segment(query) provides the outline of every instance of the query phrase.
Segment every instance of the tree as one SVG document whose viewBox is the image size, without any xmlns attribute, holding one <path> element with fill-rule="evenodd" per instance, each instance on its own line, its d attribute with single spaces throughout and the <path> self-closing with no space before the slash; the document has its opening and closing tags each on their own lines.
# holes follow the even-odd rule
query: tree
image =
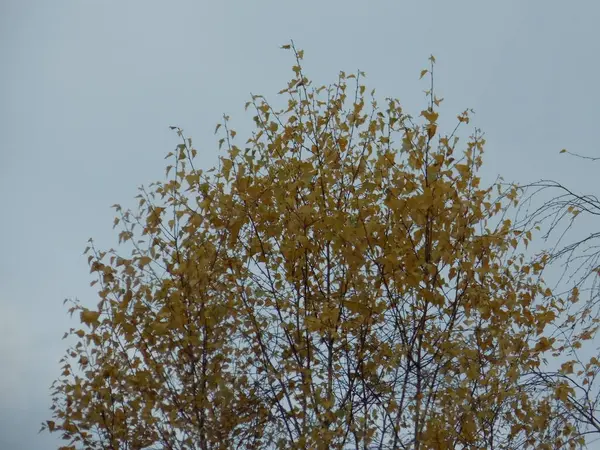
<svg viewBox="0 0 600 450">
<path fill-rule="evenodd" d="M 245 107 L 254 109 L 256 130 L 241 149 L 227 118 L 216 129 L 227 152 L 217 167 L 206 172 L 193 166 L 196 150 L 180 129 L 174 128 L 182 141 L 170 157 L 166 181 L 141 190 L 137 214 L 115 205 L 120 242 L 131 246 L 130 257 L 88 246 L 90 268 L 97 276 L 100 300 L 96 308 L 86 308 L 74 300 L 70 313 L 79 313 L 83 328 L 69 331 L 77 341 L 64 358 L 62 375 L 53 386 L 54 418 L 42 427 L 61 432 L 70 445 L 94 449 L 365 448 L 574 448 L 583 441 L 565 412 L 564 399 L 573 392 L 565 382 L 549 386 L 531 377 L 555 344 L 544 332 L 577 297 L 555 298 L 539 276 L 547 261 L 544 257 L 529 265 L 520 249 L 532 239 L 532 231 L 515 230 L 505 213 L 520 200 L 518 188 L 495 183 L 484 189 L 478 176 L 485 139 L 477 129 L 461 151 L 456 133 L 461 124 L 469 124 L 469 111 L 462 112 L 451 135 L 437 134 L 439 100 L 432 89 L 435 58 L 421 76 L 429 75 L 428 104 L 417 120 L 404 112 L 398 100 L 387 98 L 382 109 L 374 98 L 366 99 L 362 71 L 348 76 L 342 71 L 334 85 L 314 88 L 302 69 L 303 52 L 292 45 L 283 46 L 295 54 L 294 77 L 280 93 L 287 98 L 287 107 L 279 111 L 258 94 Z"/>
<path fill-rule="evenodd" d="M 600 391 L 598 383 L 600 368 L 600 354 L 595 346 L 600 318 L 600 251 L 598 244 L 600 233 L 596 231 L 588 233 L 585 237 L 573 239 L 573 228 L 581 218 L 592 219 L 600 215 L 600 202 L 594 194 L 582 195 L 558 182 L 550 180 L 541 180 L 534 183 L 520 186 L 524 199 L 521 210 L 526 210 L 518 226 L 525 227 L 543 227 L 544 233 L 541 237 L 544 241 L 554 240 L 551 250 L 545 252 L 547 260 L 547 268 L 561 266 L 562 273 L 555 288 L 563 288 L 566 282 L 568 291 L 587 294 L 585 301 L 571 307 L 560 318 L 556 331 L 557 345 L 565 359 L 559 368 L 536 370 L 540 383 L 550 386 L 564 382 L 573 390 L 567 401 L 569 408 L 565 412 L 577 426 L 580 434 L 595 435 L 596 440 L 600 434 Z M 559 153 L 564 153 L 596 163 L 600 158 L 580 155 L 563 149 Z M 552 193 L 552 197 L 539 204 L 538 200 L 548 193 Z M 566 245 L 563 240 L 570 240 Z"/>
</svg>

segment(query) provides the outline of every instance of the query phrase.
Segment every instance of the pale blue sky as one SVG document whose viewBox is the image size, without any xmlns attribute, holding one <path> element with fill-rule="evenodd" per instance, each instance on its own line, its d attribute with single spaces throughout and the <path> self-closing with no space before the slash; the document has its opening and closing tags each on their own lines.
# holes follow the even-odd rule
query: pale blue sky
<svg viewBox="0 0 600 450">
<path fill-rule="evenodd" d="M 447 132 L 457 114 L 469 106 L 477 111 L 473 124 L 485 131 L 488 143 L 483 172 L 489 180 L 501 173 L 509 181 L 529 182 L 548 177 L 563 182 L 577 191 L 593 192 L 597 185 L 593 166 L 558 153 L 564 146 L 577 153 L 598 154 L 597 139 L 599 99 L 600 3 L 593 1 L 315 1 L 293 2 L 281 1 L 0 0 L 0 205 L 4 208 L 0 225 L 0 450 L 56 449 L 56 440 L 46 434 L 36 435 L 41 421 L 49 417 L 49 385 L 59 373 L 58 362 L 64 351 L 63 332 L 76 323 L 69 320 L 62 302 L 65 297 L 78 297 L 85 304 L 96 303 L 83 250 L 89 237 L 94 237 L 102 249 L 116 245 L 111 204 L 133 205 L 137 187 L 163 177 L 164 155 L 179 143 L 169 125 L 181 126 L 194 139 L 202 166 L 209 168 L 217 161 L 216 140 L 212 133 L 223 112 L 232 115 L 232 125 L 243 137 L 251 130 L 252 114 L 242 111 L 251 91 L 273 98 L 291 76 L 292 57 L 278 47 L 291 39 L 305 51 L 305 70 L 318 85 L 333 82 L 339 70 L 367 72 L 367 86 L 376 88 L 381 99 L 388 95 L 400 98 L 406 110 L 416 115 L 425 104 L 419 74 L 431 52 L 437 57 L 436 84 L 440 96 L 446 98 L 441 110 Z"/>
</svg>

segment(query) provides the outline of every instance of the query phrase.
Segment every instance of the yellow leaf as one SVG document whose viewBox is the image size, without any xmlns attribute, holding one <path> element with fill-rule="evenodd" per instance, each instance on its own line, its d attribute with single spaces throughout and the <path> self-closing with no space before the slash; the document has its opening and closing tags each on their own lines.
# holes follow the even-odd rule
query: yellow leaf
<svg viewBox="0 0 600 450">
<path fill-rule="evenodd" d="M 476 426 L 473 420 L 469 417 L 464 420 L 462 425 L 463 425 L 462 429 L 464 434 L 468 436 L 474 434 L 476 430 Z"/>
<path fill-rule="evenodd" d="M 439 114 L 433 111 L 429 110 L 425 110 L 421 112 L 421 115 L 430 123 L 435 123 L 439 116 Z"/>
<path fill-rule="evenodd" d="M 562 364 L 560 369 L 561 373 L 566 374 L 572 374 L 574 371 L 574 361 L 569 361 Z"/>
<path fill-rule="evenodd" d="M 434 137 L 437 130 L 437 126 L 434 124 L 432 124 L 427 127 L 428 136 L 430 139 Z"/>
<path fill-rule="evenodd" d="M 353 301 L 349 300 L 345 302 L 344 301 L 344 306 L 352 312 L 358 314 L 365 314 L 369 312 L 369 309 L 363 304 L 357 301 Z"/>
<path fill-rule="evenodd" d="M 316 331 L 320 329 L 322 324 L 319 320 L 313 317 L 310 316 L 305 318 L 305 325 L 309 332 Z"/>
<path fill-rule="evenodd" d="M 555 397 L 560 400 L 563 401 L 567 401 L 568 397 L 572 390 L 566 383 L 562 383 L 557 386 L 557 387 L 555 391 Z"/>
<path fill-rule="evenodd" d="M 534 351 L 544 352 L 552 347 L 552 341 L 545 337 L 542 337 L 537 343 L 534 349 Z"/>
<path fill-rule="evenodd" d="M 85 310 L 80 313 L 80 318 L 81 322 L 88 325 L 92 325 L 96 323 L 97 323 L 100 313 L 95 311 Z"/>
<path fill-rule="evenodd" d="M 143 268 L 151 262 L 151 258 L 147 256 L 141 256 L 138 261 L 139 267 L 142 268 Z"/>
<path fill-rule="evenodd" d="M 230 159 L 224 158 L 222 158 L 223 166 L 223 173 L 225 177 L 226 180 L 229 180 L 230 177 L 230 173 L 233 163 Z"/>
</svg>

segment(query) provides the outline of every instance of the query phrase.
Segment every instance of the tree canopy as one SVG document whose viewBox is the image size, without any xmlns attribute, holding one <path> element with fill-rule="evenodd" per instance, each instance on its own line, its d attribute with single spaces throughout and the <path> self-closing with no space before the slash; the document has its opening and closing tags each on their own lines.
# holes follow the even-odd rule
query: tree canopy
<svg viewBox="0 0 600 450">
<path fill-rule="evenodd" d="M 92 242 L 86 250 L 99 290 L 97 307 L 86 307 L 75 301 L 69 311 L 80 314 L 81 327 L 66 333 L 76 340 L 62 361 L 62 375 L 53 386 L 53 418 L 42 427 L 62 433 L 68 448 L 113 449 L 168 449 L 292 448 L 468 449 L 576 448 L 584 439 L 568 413 L 573 387 L 563 380 L 544 384 L 535 375 L 547 358 L 563 351 L 548 330 L 578 297 L 577 289 L 559 298 L 546 286 L 541 274 L 550 256 L 545 253 L 530 261 L 523 252 L 536 230 L 515 227 L 507 214 L 520 200 L 520 189 L 497 182 L 484 187 L 479 176 L 485 139 L 477 128 L 466 140 L 457 135 L 470 121 L 470 110 L 457 115 L 457 126 L 446 135 L 438 130 L 440 100 L 433 87 L 434 56 L 420 76 L 429 82 L 425 107 L 416 118 L 406 113 L 396 98 L 377 102 L 374 90 L 367 96 L 363 73 L 341 73 L 332 85 L 315 87 L 302 68 L 303 52 L 292 45 L 283 46 L 295 56 L 292 79 L 279 94 L 287 104 L 279 109 L 257 94 L 245 106 L 254 112 L 255 130 L 241 146 L 227 116 L 216 129 L 225 152 L 217 167 L 207 171 L 197 168 L 197 151 L 181 129 L 173 127 L 182 141 L 168 157 L 166 180 L 141 190 L 136 213 L 116 206 L 120 242 L 131 252 L 99 251 Z"/>
</svg>

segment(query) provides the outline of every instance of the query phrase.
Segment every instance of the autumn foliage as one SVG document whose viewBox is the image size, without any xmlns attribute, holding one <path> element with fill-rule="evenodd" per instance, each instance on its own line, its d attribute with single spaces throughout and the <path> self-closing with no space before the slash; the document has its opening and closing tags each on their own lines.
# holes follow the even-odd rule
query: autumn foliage
<svg viewBox="0 0 600 450">
<path fill-rule="evenodd" d="M 417 118 L 407 114 L 395 98 L 378 103 L 373 92 L 367 97 L 362 74 L 340 74 L 334 85 L 315 88 L 302 69 L 303 52 L 285 45 L 295 56 L 294 77 L 280 93 L 288 105 L 279 111 L 261 96 L 254 96 L 246 106 L 254 112 L 255 131 L 241 148 L 227 118 L 218 128 L 225 155 L 217 168 L 205 172 L 195 165 L 197 151 L 178 128 L 181 144 L 168 157 L 167 180 L 140 192 L 138 213 L 117 208 L 121 242 L 132 249 L 130 256 L 88 248 L 91 271 L 97 275 L 100 302 L 91 310 L 75 302 L 70 311 L 80 315 L 82 328 L 70 330 L 76 343 L 63 360 L 62 374 L 53 387 L 54 417 L 44 427 L 62 433 L 70 448 L 111 449 L 305 449 L 309 448 L 454 449 L 570 448 L 582 441 L 564 412 L 572 389 L 566 384 L 540 385 L 532 375 L 552 353 L 561 351 L 547 331 L 577 295 L 555 298 L 539 276 L 547 260 L 543 256 L 530 263 L 520 252 L 532 238 L 531 231 L 516 230 L 505 214 L 520 198 L 515 186 L 482 186 L 478 175 L 485 141 L 477 129 L 464 143 L 456 134 L 469 123 L 469 110 L 458 116 L 456 129 L 446 136 L 437 129 L 440 100 L 428 85 L 427 105 Z M 434 57 L 423 78 L 432 75 Z"/>
</svg>

